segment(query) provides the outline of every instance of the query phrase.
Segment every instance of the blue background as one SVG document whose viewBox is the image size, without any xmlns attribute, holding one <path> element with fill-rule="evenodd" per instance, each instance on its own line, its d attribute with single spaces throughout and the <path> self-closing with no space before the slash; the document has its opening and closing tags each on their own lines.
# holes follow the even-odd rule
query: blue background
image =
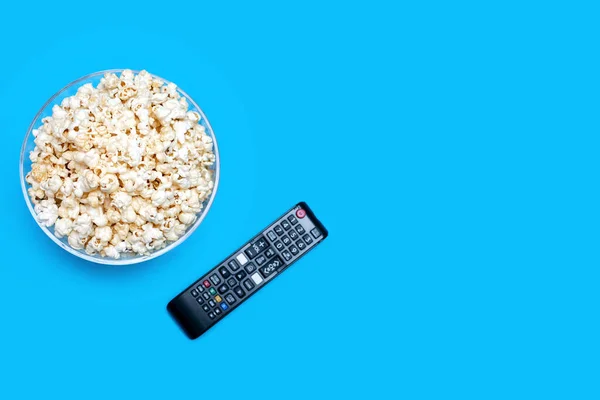
<svg viewBox="0 0 600 400">
<path fill-rule="evenodd" d="M 3 246 L 0 271 L 0 399 L 260 398 L 267 399 L 345 398 L 462 399 L 597 399 L 599 366 L 598 152 L 599 116 L 598 9 L 583 2 L 420 2 L 416 5 L 376 2 L 140 2 L 136 4 L 20 1 L 4 6 L 0 35 L 0 112 L 3 138 L 0 242 Z M 124 67 L 147 70 L 177 83 L 203 107 L 218 137 L 222 159 L 221 184 L 213 207 L 198 231 L 179 248 L 146 264 L 111 269 L 78 260 L 57 247 L 36 226 L 23 201 L 18 176 L 18 153 L 28 125 L 44 101 L 67 83 L 92 71 Z M 198 341 L 189 341 L 170 319 L 164 307 L 172 297 L 300 199 L 309 203 L 331 232 L 329 239 Z"/>
</svg>

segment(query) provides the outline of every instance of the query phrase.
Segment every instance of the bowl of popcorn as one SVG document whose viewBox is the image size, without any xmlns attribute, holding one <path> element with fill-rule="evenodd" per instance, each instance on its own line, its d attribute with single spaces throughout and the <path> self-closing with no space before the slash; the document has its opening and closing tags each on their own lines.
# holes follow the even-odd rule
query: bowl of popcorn
<svg viewBox="0 0 600 400">
<path fill-rule="evenodd" d="M 199 106 L 175 84 L 144 71 L 125 70 L 98 71 L 72 82 L 49 99 L 34 118 L 22 145 L 20 161 L 21 186 L 28 208 L 42 230 L 60 247 L 81 258 L 95 263 L 117 265 L 132 264 L 149 260 L 169 251 L 187 239 L 202 222 L 213 202 L 219 182 L 219 153 L 212 128 Z"/>
</svg>

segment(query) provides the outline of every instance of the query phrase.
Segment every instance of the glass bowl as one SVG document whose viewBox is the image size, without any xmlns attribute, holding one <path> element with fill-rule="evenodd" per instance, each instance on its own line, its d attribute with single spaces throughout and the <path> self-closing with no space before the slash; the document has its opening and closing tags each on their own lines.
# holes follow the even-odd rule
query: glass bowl
<svg viewBox="0 0 600 400">
<path fill-rule="evenodd" d="M 83 250 L 77 250 L 68 245 L 67 237 L 59 238 L 54 234 L 54 226 L 48 228 L 39 223 L 27 190 L 30 185 L 25 181 L 25 176 L 31 169 L 31 162 L 28 155 L 35 147 L 34 138 L 32 130 L 41 126 L 41 120 L 45 117 L 52 115 L 52 107 L 60 104 L 63 99 L 76 94 L 78 87 L 90 82 L 95 88 L 106 73 L 114 73 L 118 75 L 125 69 L 112 69 L 93 73 L 78 79 L 70 83 L 51 97 L 42 107 L 33 120 L 29 127 L 22 146 L 20 156 L 20 174 L 22 190 L 26 204 L 38 225 L 48 237 L 60 247 L 73 255 L 91 262 L 109 265 L 123 265 L 139 263 L 155 258 L 170 251 L 185 241 L 199 226 L 208 212 L 213 202 L 218 188 L 220 168 L 220 162 L 217 141 L 210 124 L 204 113 L 191 97 L 177 87 L 179 94 L 186 99 L 189 105 L 189 110 L 198 112 L 201 117 L 200 123 L 213 140 L 213 149 L 215 156 L 215 162 L 212 168 L 214 172 L 214 185 L 212 193 L 203 204 L 203 208 L 197 215 L 197 219 L 177 241 L 168 242 L 164 248 L 146 255 L 121 254 L 121 259 L 114 259 L 98 255 L 89 255 Z M 166 84 L 171 82 L 155 75 L 151 75 L 155 78 L 161 79 Z M 139 71 L 131 70 L 137 75 Z"/>
</svg>

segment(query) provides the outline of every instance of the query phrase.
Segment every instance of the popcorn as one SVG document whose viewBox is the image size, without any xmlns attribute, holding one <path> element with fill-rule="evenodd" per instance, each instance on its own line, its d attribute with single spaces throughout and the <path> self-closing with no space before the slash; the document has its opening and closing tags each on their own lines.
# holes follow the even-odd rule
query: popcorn
<svg viewBox="0 0 600 400">
<path fill-rule="evenodd" d="M 93 231 L 93 225 L 91 217 L 87 214 L 82 214 L 75 219 L 73 226 L 73 231 L 78 233 L 82 237 L 87 237 L 91 235 Z"/>
<path fill-rule="evenodd" d="M 196 219 L 196 215 L 191 213 L 182 212 L 178 217 L 179 221 L 186 225 L 190 225 L 194 223 Z"/>
<path fill-rule="evenodd" d="M 59 238 L 66 237 L 70 247 L 117 260 L 125 253 L 146 254 L 165 247 L 168 242 L 178 240 L 197 219 L 198 213 L 214 188 L 212 167 L 215 161 L 212 139 L 201 124 L 201 114 L 190 110 L 187 101 L 179 95 L 176 84 L 166 84 L 143 71 L 136 75 L 127 69 L 119 76 L 107 72 L 95 89 L 91 84 L 82 85 L 74 95 L 53 106 L 52 115 L 43 119 L 43 125 L 33 130 L 36 147 L 29 155 L 33 167 L 26 177 L 29 186 L 28 191 L 40 224 L 49 227 L 54 225 L 55 235 Z"/>
<path fill-rule="evenodd" d="M 117 209 L 122 210 L 130 206 L 132 202 L 132 198 L 129 194 L 122 191 L 116 193 L 111 197 L 113 198 L 112 205 L 116 207 Z"/>
<path fill-rule="evenodd" d="M 58 207 L 53 200 L 43 200 L 35 206 L 34 209 L 37 214 L 38 220 L 43 226 L 49 227 L 53 225 L 56 221 L 58 217 Z"/>
<path fill-rule="evenodd" d="M 107 243 L 111 240 L 113 235 L 113 231 L 111 227 L 106 226 L 104 227 L 99 227 L 95 228 L 95 233 L 94 237 L 98 238 L 101 242 L 106 243 Z"/>
<path fill-rule="evenodd" d="M 100 190 L 105 193 L 112 193 L 116 191 L 119 187 L 119 181 L 115 174 L 106 173 L 100 180 Z"/>
<path fill-rule="evenodd" d="M 61 238 L 69 235 L 72 229 L 73 223 L 72 219 L 66 218 L 58 218 L 56 222 L 55 223 L 55 235 L 59 238 Z"/>
<path fill-rule="evenodd" d="M 115 246 L 108 246 L 104 248 L 104 254 L 107 258 L 108 257 L 115 259 L 119 259 L 120 257 L 120 253 Z"/>
<path fill-rule="evenodd" d="M 68 242 L 71 247 L 77 250 L 83 249 L 86 245 L 87 239 L 86 237 L 82 237 L 78 232 L 73 231 L 69 234 L 68 238 Z"/>
</svg>

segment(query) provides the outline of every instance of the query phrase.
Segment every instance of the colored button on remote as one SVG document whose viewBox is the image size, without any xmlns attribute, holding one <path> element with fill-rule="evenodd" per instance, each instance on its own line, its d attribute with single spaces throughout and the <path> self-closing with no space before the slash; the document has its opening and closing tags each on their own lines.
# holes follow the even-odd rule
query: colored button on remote
<svg viewBox="0 0 600 400">
<path fill-rule="evenodd" d="M 297 217 L 302 219 L 303 218 L 306 216 L 306 211 L 302 209 L 300 209 L 296 211 L 296 215 Z"/>
</svg>

